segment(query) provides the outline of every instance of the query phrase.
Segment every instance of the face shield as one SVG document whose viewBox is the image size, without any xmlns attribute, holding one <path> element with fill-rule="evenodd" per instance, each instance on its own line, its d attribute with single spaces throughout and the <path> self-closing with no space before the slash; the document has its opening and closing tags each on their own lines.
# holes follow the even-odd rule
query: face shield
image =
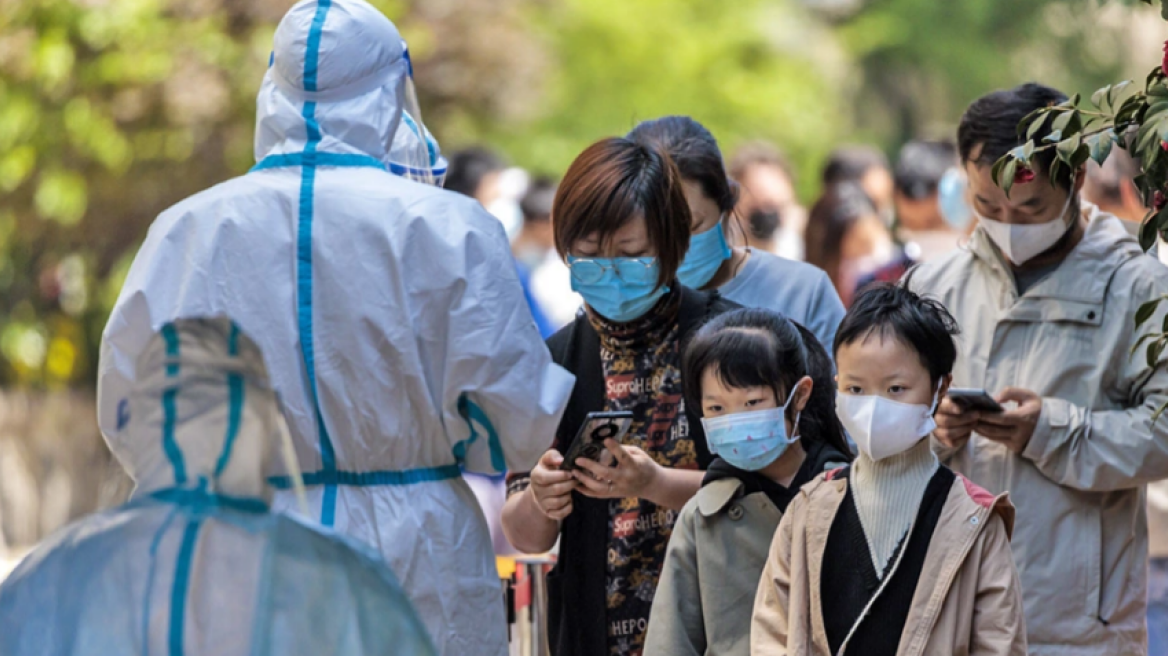
<svg viewBox="0 0 1168 656">
<path fill-rule="evenodd" d="M 392 173 L 420 182 L 436 186 L 442 186 L 447 172 L 447 162 L 441 155 L 438 143 L 424 125 L 413 79 L 413 69 L 408 49 L 403 43 L 404 53 L 408 69 L 408 75 L 403 85 L 402 116 L 390 147 L 388 164 Z"/>
</svg>

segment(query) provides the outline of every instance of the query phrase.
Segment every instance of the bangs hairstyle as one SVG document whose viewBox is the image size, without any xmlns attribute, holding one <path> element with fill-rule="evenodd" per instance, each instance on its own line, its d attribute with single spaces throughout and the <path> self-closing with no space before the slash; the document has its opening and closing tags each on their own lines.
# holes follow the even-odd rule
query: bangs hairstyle
<svg viewBox="0 0 1168 656">
<path fill-rule="evenodd" d="M 834 351 L 837 355 L 842 346 L 876 336 L 882 339 L 891 338 L 916 351 L 922 364 L 928 371 L 933 382 L 952 373 L 957 354 L 954 336 L 960 333 L 958 324 L 942 303 L 932 299 L 925 298 L 902 286 L 884 283 L 870 286 L 858 295 L 842 321 L 835 338 Z"/>
<path fill-rule="evenodd" d="M 617 231 L 638 215 L 644 216 L 649 243 L 656 247 L 660 270 L 658 287 L 672 283 L 689 247 L 691 216 L 676 165 L 661 148 L 621 138 L 608 138 L 595 143 L 578 156 L 568 169 L 556 193 L 553 208 L 553 227 L 555 247 L 562 258 L 567 259 L 574 243 L 593 235 L 598 237 L 602 248 L 609 244 Z"/>
<path fill-rule="evenodd" d="M 813 382 L 812 392 L 800 416 L 798 428 L 801 438 L 826 442 L 851 460 L 851 452 L 836 414 L 832 362 L 824 348 L 810 331 L 779 313 L 757 308 L 743 308 L 719 315 L 698 331 L 687 348 L 683 359 L 682 372 L 687 403 L 700 412 L 702 405 L 702 375 L 712 367 L 723 384 L 733 388 L 766 387 L 772 389 L 777 402 L 782 405 L 798 381 L 807 375 Z"/>
</svg>

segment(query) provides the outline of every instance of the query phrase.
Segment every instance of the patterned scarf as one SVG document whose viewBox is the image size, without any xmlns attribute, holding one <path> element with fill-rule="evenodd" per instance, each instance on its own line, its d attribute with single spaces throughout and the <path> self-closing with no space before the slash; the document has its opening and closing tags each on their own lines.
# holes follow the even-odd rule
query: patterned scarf
<svg viewBox="0 0 1168 656">
<path fill-rule="evenodd" d="M 614 324 L 589 312 L 589 319 L 600 337 L 600 352 L 606 392 L 605 411 L 632 411 L 634 416 L 631 428 L 621 443 L 639 447 L 664 467 L 696 470 L 698 466 L 696 448 L 690 436 L 684 409 L 680 364 L 679 327 L 680 293 L 675 290 L 664 298 L 647 316 L 629 324 Z M 606 577 L 608 643 L 610 656 L 629 656 L 640 654 L 643 648 L 650 609 L 677 513 L 642 499 L 631 498 L 609 500 L 609 547 Z"/>
</svg>

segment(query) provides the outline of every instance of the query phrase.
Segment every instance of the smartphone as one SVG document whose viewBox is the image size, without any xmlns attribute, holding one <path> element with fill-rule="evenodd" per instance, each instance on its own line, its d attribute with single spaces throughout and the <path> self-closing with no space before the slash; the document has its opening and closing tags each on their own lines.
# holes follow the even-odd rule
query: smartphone
<svg viewBox="0 0 1168 656">
<path fill-rule="evenodd" d="M 560 469 L 564 471 L 570 471 L 578 468 L 576 464 L 577 459 L 584 458 L 610 466 L 614 460 L 604 447 L 604 441 L 609 438 L 620 442 L 630 429 L 633 417 L 633 412 L 622 411 L 620 412 L 592 412 L 586 416 L 565 456 Z"/>
<path fill-rule="evenodd" d="M 991 396 L 983 389 L 949 388 L 947 396 L 951 399 L 965 411 L 977 411 L 995 413 L 1003 412 L 1004 408 Z"/>
</svg>

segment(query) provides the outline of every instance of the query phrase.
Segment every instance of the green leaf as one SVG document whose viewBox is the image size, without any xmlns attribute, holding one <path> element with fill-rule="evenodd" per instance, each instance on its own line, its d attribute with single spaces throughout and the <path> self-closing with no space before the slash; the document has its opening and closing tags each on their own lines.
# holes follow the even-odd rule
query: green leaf
<svg viewBox="0 0 1168 656">
<path fill-rule="evenodd" d="M 1090 150 L 1090 156 L 1097 164 L 1102 165 L 1109 157 L 1113 147 L 1114 142 L 1113 137 L 1115 131 L 1110 130 L 1090 136 L 1087 140 L 1087 145 Z"/>
<path fill-rule="evenodd" d="M 1059 159 L 1063 161 L 1073 169 L 1077 168 L 1075 164 L 1075 156 L 1077 152 L 1082 144 L 1082 134 L 1076 134 L 1068 139 L 1060 141 L 1056 147 L 1056 151 Z"/>
<path fill-rule="evenodd" d="M 1139 231 L 1139 242 L 1142 250 L 1146 252 L 1150 250 L 1156 243 L 1158 232 L 1158 227 L 1157 214 L 1151 211 L 1141 224 Z"/>
<path fill-rule="evenodd" d="M 1092 94 L 1091 101 L 1094 106 L 1102 110 L 1110 109 L 1110 97 L 1112 86 L 1110 85 L 1099 89 Z"/>
<path fill-rule="evenodd" d="M 1023 151 L 1023 159 L 1027 164 L 1029 166 L 1032 157 L 1036 149 L 1036 147 L 1032 141 L 1029 141 L 1022 147 Z"/>
<path fill-rule="evenodd" d="M 1062 130 L 1053 130 L 1050 134 L 1044 137 L 1043 141 L 1049 143 L 1056 143 L 1062 139 Z"/>
<path fill-rule="evenodd" d="M 1156 367 L 1165 348 L 1168 344 L 1168 339 L 1162 338 L 1148 345 L 1146 353 L 1146 361 L 1149 368 L 1154 368 Z"/>
<path fill-rule="evenodd" d="M 1163 20 L 1168 20 L 1168 0 L 1161 0 L 1161 12 Z"/>
<path fill-rule="evenodd" d="M 1107 100 L 1110 108 L 1114 109 L 1116 100 L 1123 97 L 1123 95 L 1132 85 L 1130 79 L 1111 86 L 1108 91 L 1107 96 Z"/>
<path fill-rule="evenodd" d="M 1151 418 L 1151 422 L 1155 423 L 1159 418 L 1168 408 L 1168 401 L 1165 401 L 1153 414 Z"/>
<path fill-rule="evenodd" d="M 1029 157 L 1026 150 L 1026 146 L 1031 146 L 1030 150 L 1033 151 L 1033 145 L 1028 141 L 1025 145 L 1017 147 L 1010 151 L 1009 156 L 1016 160 L 1020 160 L 1023 164 L 1029 164 Z"/>
<path fill-rule="evenodd" d="M 994 164 L 991 170 L 991 178 L 994 184 L 1000 187 L 1001 185 L 1001 176 L 1002 170 L 1008 159 L 1008 155 L 997 160 Z"/>
<path fill-rule="evenodd" d="M 1054 131 L 1062 132 L 1067 131 L 1069 124 L 1074 112 L 1067 111 L 1059 114 L 1053 121 L 1051 126 Z"/>
<path fill-rule="evenodd" d="M 1153 332 L 1149 332 L 1139 337 L 1136 343 L 1130 351 L 1129 358 L 1134 357 L 1137 352 L 1148 342 L 1154 339 L 1161 338 L 1163 335 Z M 1168 315 L 1165 315 L 1165 321 L 1168 322 Z M 1168 332 L 1168 328 L 1165 328 L 1166 332 Z"/>
<path fill-rule="evenodd" d="M 1053 188 L 1058 186 L 1057 181 L 1063 170 L 1061 169 L 1068 168 L 1066 164 L 1064 164 L 1062 160 L 1055 158 L 1052 162 L 1048 178 Z"/>
<path fill-rule="evenodd" d="M 1154 314 L 1162 299 L 1158 298 L 1146 302 L 1140 305 L 1135 315 L 1135 326 L 1137 329 L 1151 318 Z"/>
<path fill-rule="evenodd" d="M 1044 112 L 1039 115 L 1030 123 L 1026 133 L 1026 140 L 1033 140 L 1037 134 L 1048 121 L 1050 117 L 1049 112 Z"/>
<path fill-rule="evenodd" d="M 1003 190 L 1008 198 L 1014 183 L 1017 172 L 1018 161 L 1012 158 L 1003 166 L 999 180 L 999 185 Z"/>
</svg>

